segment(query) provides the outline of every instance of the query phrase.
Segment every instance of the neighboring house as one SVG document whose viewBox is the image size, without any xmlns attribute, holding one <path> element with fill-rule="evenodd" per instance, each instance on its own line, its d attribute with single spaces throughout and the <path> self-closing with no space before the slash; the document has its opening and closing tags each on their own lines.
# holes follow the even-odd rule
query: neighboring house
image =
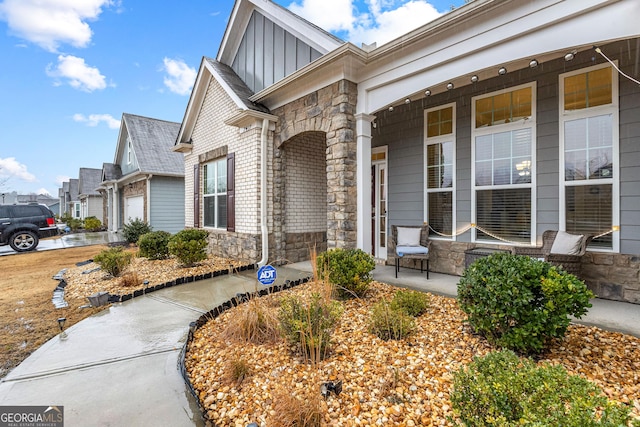
<svg viewBox="0 0 640 427">
<path fill-rule="evenodd" d="M 174 150 L 185 154 L 185 225 L 209 229 L 212 252 L 258 262 L 287 262 L 308 258 L 309 248 L 358 247 L 392 263 L 394 255 L 389 248 L 391 225 L 430 224 L 432 239 L 432 266 L 435 271 L 458 274 L 464 270 L 464 251 L 478 245 L 489 247 L 538 244 L 545 229 L 597 234 L 582 262 L 587 284 L 601 297 L 640 303 L 640 192 L 640 70 L 640 28 L 635 17 L 640 16 L 638 1 L 475 0 L 385 45 L 359 47 L 341 41 L 268 0 L 237 0 L 216 58 L 203 58 Z"/>
<path fill-rule="evenodd" d="M 116 231 L 132 220 L 138 218 L 150 224 L 156 232 L 161 230 L 173 233 L 184 229 L 184 165 L 181 155 L 171 151 L 181 124 L 124 113 L 123 115 L 113 163 L 107 163 L 103 165 L 100 191 L 103 192 L 106 210 L 106 221 L 110 231 Z"/>
<path fill-rule="evenodd" d="M 103 208 L 103 196 L 96 190 L 100 187 L 102 179 L 102 169 L 84 168 L 80 168 L 78 182 L 79 187 L 80 217 L 83 220 L 88 217 L 95 217 L 104 223 Z"/>
<path fill-rule="evenodd" d="M 81 208 L 79 196 L 79 184 L 78 179 L 70 179 L 69 181 L 63 182 L 63 186 L 59 189 L 60 207 L 60 216 L 67 214 L 73 218 L 80 219 L 81 217 Z"/>
</svg>

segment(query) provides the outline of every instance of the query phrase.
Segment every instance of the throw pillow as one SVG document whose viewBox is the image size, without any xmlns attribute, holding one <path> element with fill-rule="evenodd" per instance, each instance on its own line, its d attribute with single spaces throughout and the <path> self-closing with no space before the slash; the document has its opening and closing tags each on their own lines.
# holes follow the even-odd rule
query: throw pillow
<svg viewBox="0 0 640 427">
<path fill-rule="evenodd" d="M 582 235 L 576 235 L 567 233 L 563 231 L 558 231 L 553 243 L 550 253 L 566 255 L 576 255 L 580 253 L 581 245 L 582 240 L 584 236 Z"/>
<path fill-rule="evenodd" d="M 420 246 L 420 242 L 421 228 L 397 227 L 397 246 Z"/>
</svg>

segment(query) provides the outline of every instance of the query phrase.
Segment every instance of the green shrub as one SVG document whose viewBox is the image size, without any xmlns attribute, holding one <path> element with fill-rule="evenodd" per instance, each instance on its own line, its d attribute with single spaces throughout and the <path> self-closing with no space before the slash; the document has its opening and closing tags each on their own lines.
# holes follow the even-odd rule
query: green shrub
<svg viewBox="0 0 640 427">
<path fill-rule="evenodd" d="M 361 297 L 365 295 L 372 280 L 371 272 L 375 267 L 375 263 L 372 256 L 359 249 L 334 249 L 321 253 L 317 258 L 318 274 L 320 279 L 324 280 L 328 278 L 329 282 L 335 285 L 339 297 L 346 298 Z"/>
<path fill-rule="evenodd" d="M 59 220 L 64 223 L 68 224 L 69 221 L 73 218 L 69 212 L 66 212 L 61 215 L 60 214 Z"/>
<path fill-rule="evenodd" d="M 399 340 L 404 338 L 413 331 L 415 324 L 413 317 L 407 314 L 405 310 L 401 308 L 393 308 L 388 301 L 381 301 L 373 305 L 371 317 L 370 331 L 383 340 Z"/>
<path fill-rule="evenodd" d="M 191 266 L 198 262 L 207 258 L 206 248 L 208 243 L 207 238 L 209 234 L 208 231 L 200 229 L 184 229 L 172 236 L 169 240 L 168 248 L 171 255 L 176 256 L 183 266 Z"/>
<path fill-rule="evenodd" d="M 146 222 L 138 218 L 133 219 L 129 218 L 130 222 L 123 225 L 123 235 L 125 239 L 128 243 L 136 243 L 142 235 L 148 233 L 152 231 L 152 227 Z"/>
<path fill-rule="evenodd" d="M 83 221 L 77 218 L 71 218 L 66 222 L 67 226 L 73 231 L 76 231 L 82 228 L 83 224 Z"/>
<path fill-rule="evenodd" d="M 450 396 L 454 412 L 466 426 L 552 426 L 575 427 L 604 426 L 611 427 L 626 426 L 629 419 L 629 408 L 608 400 L 596 385 L 576 375 L 569 375 L 563 367 L 546 364 L 539 367 L 529 359 L 520 359 L 511 351 L 492 352 L 483 358 L 476 357 L 472 363 L 454 373 L 453 388 Z"/>
<path fill-rule="evenodd" d="M 458 302 L 461 308 L 468 316 L 467 320 L 474 330 L 484 336 L 491 344 L 510 349 L 524 354 L 541 352 L 552 339 L 564 337 L 572 315 L 579 319 L 591 305 L 588 300 L 594 296 L 578 278 L 545 262 L 528 257 L 499 253 L 476 261 L 465 270 L 458 286 Z"/>
<path fill-rule="evenodd" d="M 306 360 L 317 362 L 325 357 L 329 348 L 331 336 L 342 313 L 342 307 L 339 302 L 325 299 L 315 292 L 307 301 L 295 296 L 287 296 L 282 299 L 278 315 L 281 330 L 289 343 L 298 346 Z"/>
<path fill-rule="evenodd" d="M 426 293 L 409 290 L 400 290 L 395 293 L 391 302 L 391 308 L 394 309 L 402 310 L 410 316 L 415 317 L 419 316 L 425 312 L 429 305 L 429 297 Z"/>
<path fill-rule="evenodd" d="M 110 274 L 114 277 L 118 277 L 127 266 L 131 263 L 133 256 L 131 252 L 124 251 L 122 247 L 116 247 L 108 249 L 102 251 L 93 258 L 94 262 L 98 264 L 102 269 Z"/>
<path fill-rule="evenodd" d="M 139 246 L 140 256 L 153 260 L 167 259 L 169 255 L 168 245 L 171 234 L 165 231 L 154 231 L 142 235 L 137 242 L 138 248 Z"/>
<path fill-rule="evenodd" d="M 97 218 L 95 216 L 91 216 L 84 219 L 84 228 L 89 231 L 98 231 L 101 229 L 102 225 L 101 221 Z"/>
</svg>

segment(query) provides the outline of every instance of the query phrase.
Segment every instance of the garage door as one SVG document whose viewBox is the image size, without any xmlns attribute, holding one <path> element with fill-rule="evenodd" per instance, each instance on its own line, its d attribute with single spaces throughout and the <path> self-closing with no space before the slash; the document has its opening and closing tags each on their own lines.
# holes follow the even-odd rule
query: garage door
<svg viewBox="0 0 640 427">
<path fill-rule="evenodd" d="M 125 222 L 126 224 L 130 223 L 132 219 L 138 218 L 145 221 L 144 214 L 144 196 L 136 196 L 134 197 L 127 197 L 125 200 Z"/>
</svg>

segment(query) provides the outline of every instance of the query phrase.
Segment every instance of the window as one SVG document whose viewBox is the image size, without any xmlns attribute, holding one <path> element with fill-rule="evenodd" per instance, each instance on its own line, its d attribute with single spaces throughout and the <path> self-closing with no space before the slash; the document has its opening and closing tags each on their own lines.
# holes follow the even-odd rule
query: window
<svg viewBox="0 0 640 427">
<path fill-rule="evenodd" d="M 598 235 L 611 229 L 613 225 L 618 223 L 618 171 L 617 167 L 618 149 L 618 136 L 617 75 L 611 66 L 605 64 L 560 75 L 560 92 L 561 185 L 560 227 L 569 232 Z M 608 234 L 592 241 L 591 247 L 614 250 L 618 248 L 617 235 Z"/>
<path fill-rule="evenodd" d="M 80 203 L 78 202 L 74 202 L 74 218 L 81 218 L 80 205 Z"/>
<path fill-rule="evenodd" d="M 454 218 L 454 196 L 455 168 L 454 164 L 455 142 L 455 104 L 450 104 L 425 111 L 425 215 L 425 220 L 430 226 L 429 232 L 430 236 L 436 236 L 446 237 L 453 236 Z"/>
<path fill-rule="evenodd" d="M 503 241 L 517 243 L 533 243 L 534 216 L 532 214 L 532 206 L 535 194 L 534 178 L 535 104 L 535 84 L 529 84 L 473 98 L 472 108 L 474 120 L 472 152 L 472 189 L 473 221 L 476 225 L 474 232 L 474 240 L 495 241 Z"/>
<path fill-rule="evenodd" d="M 203 172 L 204 176 L 204 195 L 203 199 L 204 207 L 204 227 L 227 228 L 227 157 L 204 164 Z"/>
<path fill-rule="evenodd" d="M 132 144 L 130 139 L 128 137 L 127 142 L 127 164 L 131 164 L 132 162 Z"/>
</svg>

